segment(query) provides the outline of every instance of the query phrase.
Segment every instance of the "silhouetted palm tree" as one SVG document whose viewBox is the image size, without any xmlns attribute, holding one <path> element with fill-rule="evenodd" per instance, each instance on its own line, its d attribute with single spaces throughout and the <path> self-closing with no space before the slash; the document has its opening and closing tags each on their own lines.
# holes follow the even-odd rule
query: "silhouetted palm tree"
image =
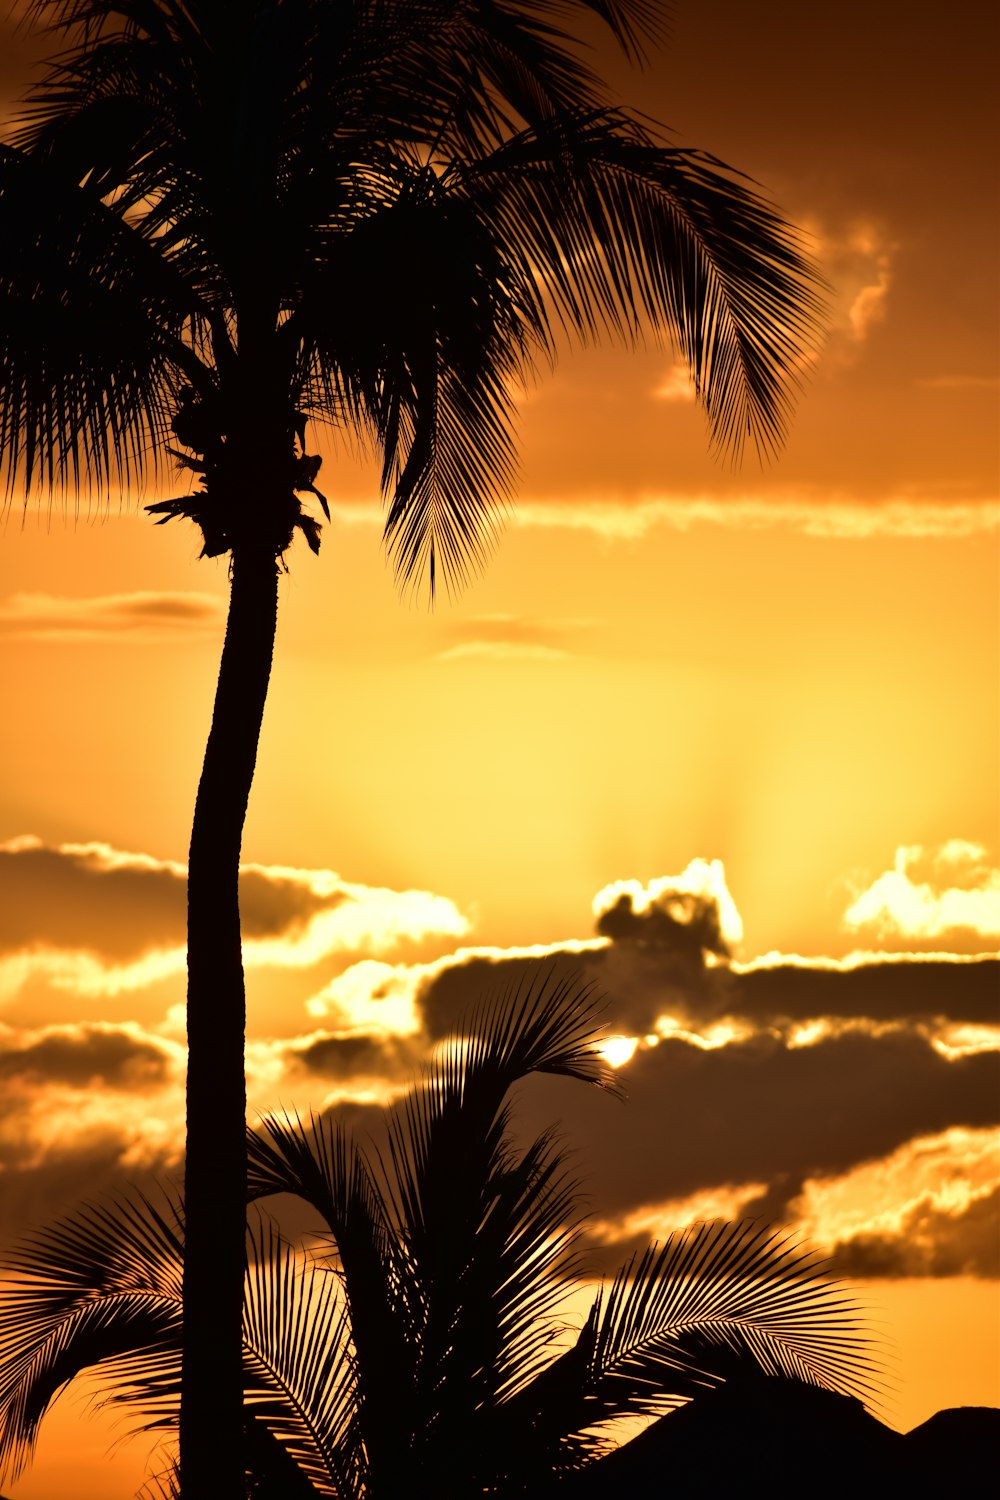
<svg viewBox="0 0 1000 1500">
<path fill-rule="evenodd" d="M 350 1500 L 531 1494 L 601 1459 L 616 1419 L 660 1412 L 738 1372 L 755 1368 L 855 1394 L 871 1389 L 867 1343 L 847 1294 L 785 1237 L 752 1222 L 698 1224 L 633 1257 L 598 1294 L 574 1341 L 567 1338 L 566 1293 L 583 1272 L 581 1195 L 552 1129 L 527 1142 L 512 1130 L 512 1088 L 530 1074 L 558 1074 L 607 1089 L 615 1084 L 597 1049 L 601 1020 L 585 988 L 549 980 L 480 1011 L 388 1119 L 384 1144 L 363 1147 L 338 1123 L 274 1118 L 250 1139 L 250 1192 L 255 1199 L 292 1193 L 315 1210 L 324 1228 L 310 1254 L 285 1243 L 264 1215 L 251 1233 L 243 1326 L 249 1493 L 275 1500 L 321 1495 Z M 179 1383 L 182 1240 L 178 1210 L 137 1199 L 83 1209 L 24 1244 L 16 1260 L 18 1282 L 0 1298 L 0 1459 L 24 1461 L 50 1400 L 67 1380 L 95 1365 L 110 1401 L 134 1406 L 146 1424 L 168 1427 L 175 1421 Z"/>
<path fill-rule="evenodd" d="M 647 0 L 507 0 L 240 0 L 34 0 L 30 12 L 65 28 L 65 50 L 29 94 L 0 154 L 0 452 L 11 485 L 132 485 L 170 454 L 199 477 L 192 493 L 148 507 L 162 520 L 184 515 L 201 527 L 205 554 L 230 556 L 231 606 L 190 844 L 184 1399 L 180 1437 L 188 1500 L 235 1500 L 239 1479 L 239 1374 L 245 1179 L 244 993 L 238 900 L 240 846 L 273 650 L 279 569 L 297 529 L 317 551 L 320 526 L 297 497 L 313 494 L 319 461 L 305 451 L 307 418 L 360 430 L 382 455 L 388 550 L 403 581 L 457 579 L 485 557 L 514 469 L 514 395 L 536 362 L 549 362 L 565 339 L 664 337 L 688 361 L 716 441 L 732 450 L 776 445 L 816 308 L 814 273 L 780 215 L 708 157 L 663 146 L 648 123 L 616 107 L 554 20 L 596 14 L 633 58 L 656 32 L 662 7 Z"/>
</svg>

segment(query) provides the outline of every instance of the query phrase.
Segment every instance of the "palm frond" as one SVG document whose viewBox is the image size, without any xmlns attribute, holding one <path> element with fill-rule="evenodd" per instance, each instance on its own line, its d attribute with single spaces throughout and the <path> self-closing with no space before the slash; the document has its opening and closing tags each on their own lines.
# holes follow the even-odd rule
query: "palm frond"
<svg viewBox="0 0 1000 1500">
<path fill-rule="evenodd" d="M 5 310 L 0 327 L 0 458 L 8 489 L 67 482 L 105 487 L 115 478 L 123 483 L 154 470 L 168 427 L 174 397 L 183 379 L 205 380 L 205 372 L 190 340 L 199 308 L 173 271 L 96 198 L 37 160 L 0 143 L 0 294 Z"/>
<path fill-rule="evenodd" d="M 589 340 L 604 334 L 631 342 L 650 336 L 668 339 L 688 363 L 716 443 L 738 459 L 748 441 L 762 456 L 774 452 L 782 439 L 794 397 L 823 326 L 825 284 L 801 237 L 745 179 L 706 154 L 659 145 L 645 126 L 622 110 L 601 110 L 520 134 L 483 161 L 455 167 L 461 187 L 496 237 L 530 265 L 556 325 L 566 333 Z M 535 320 L 552 339 L 544 314 Z"/>
<path fill-rule="evenodd" d="M 270 1440 L 279 1445 L 290 1475 L 297 1473 L 320 1495 L 349 1498 L 362 1493 L 365 1462 L 360 1438 L 357 1364 L 351 1333 L 350 1311 L 337 1276 L 303 1260 L 283 1241 L 268 1218 L 261 1216 L 251 1234 L 251 1251 L 244 1311 L 244 1362 L 247 1414 Z"/>
<path fill-rule="evenodd" d="M 330 1238 L 321 1248 L 320 1258 L 338 1278 L 349 1323 L 358 1396 L 359 1429 L 373 1462 L 377 1465 L 379 1449 L 404 1448 L 409 1435 L 409 1408 L 416 1352 L 401 1283 L 400 1257 L 390 1212 L 371 1174 L 365 1155 L 343 1126 L 324 1119 L 313 1119 L 307 1128 L 298 1118 L 273 1116 L 248 1136 L 249 1190 L 253 1198 L 283 1193 L 293 1193 L 314 1208 L 326 1226 Z"/>
<path fill-rule="evenodd" d="M 581 1214 L 578 1188 L 554 1134 L 548 1131 L 520 1150 L 511 1138 L 509 1090 L 534 1071 L 561 1074 L 608 1089 L 614 1083 L 594 1045 L 602 1034 L 600 1013 L 587 986 L 548 977 L 481 1007 L 391 1118 L 385 1173 L 398 1210 L 406 1296 L 419 1351 L 412 1398 L 417 1453 L 427 1472 L 478 1475 L 484 1485 L 510 1462 L 499 1412 L 504 1401 L 532 1380 L 550 1359 L 556 1312 L 578 1267 L 576 1250 Z"/>
<path fill-rule="evenodd" d="M 144 1197 L 88 1207 L 30 1238 L 11 1256 L 11 1277 L 0 1289 L 0 1468 L 18 1473 L 32 1453 L 40 1420 L 68 1381 L 99 1366 L 102 1382 L 112 1387 L 104 1400 L 133 1406 L 146 1428 L 168 1425 L 174 1420 L 179 1381 L 182 1246 L 170 1205 L 161 1209 Z"/>
<path fill-rule="evenodd" d="M 532 1406 L 539 1438 L 546 1433 L 553 1449 L 569 1438 L 573 1453 L 581 1442 L 601 1452 L 600 1427 L 623 1416 L 660 1413 L 743 1371 L 781 1375 L 868 1400 L 879 1388 L 878 1370 L 862 1314 L 842 1285 L 829 1275 L 822 1260 L 786 1235 L 756 1221 L 698 1223 L 649 1248 L 622 1267 L 607 1292 L 599 1294 L 575 1347 L 553 1364 L 533 1388 L 516 1399 Z"/>
</svg>

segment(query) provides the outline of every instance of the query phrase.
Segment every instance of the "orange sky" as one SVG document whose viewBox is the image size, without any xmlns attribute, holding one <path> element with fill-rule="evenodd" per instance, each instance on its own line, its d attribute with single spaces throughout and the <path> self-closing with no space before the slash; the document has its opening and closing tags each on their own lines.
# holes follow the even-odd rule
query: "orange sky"
<svg viewBox="0 0 1000 1500">
<path fill-rule="evenodd" d="M 984 0 L 938 9 L 854 1 L 818 13 L 791 0 L 680 2 L 671 46 L 641 78 L 613 65 L 622 95 L 765 184 L 792 219 L 811 228 L 832 292 L 831 330 L 779 463 L 734 473 L 708 454 L 704 423 L 669 352 L 569 354 L 524 400 L 520 501 L 487 572 L 434 612 L 398 597 L 381 555 L 373 473 L 329 444 L 322 482 L 335 511 L 318 560 L 295 548 L 282 584 L 276 664 L 246 836 L 250 1026 L 249 1079 L 253 1106 L 376 1098 L 399 1087 L 460 1001 L 540 955 L 581 966 L 610 991 L 617 1030 L 649 1039 L 623 1068 L 630 1104 L 598 1120 L 556 1094 L 527 1107 L 562 1114 L 594 1182 L 596 1259 L 621 1260 L 630 1241 L 700 1214 L 774 1212 L 828 1246 L 862 1283 L 895 1342 L 900 1384 L 887 1415 L 905 1429 L 945 1404 L 1000 1403 L 996 1245 L 996 976 L 979 960 L 1000 945 L 1000 703 L 995 18 Z M 7 1081 L 0 1130 L 6 1224 L 17 1230 L 88 1187 L 175 1166 L 182 1074 L 182 863 L 221 639 L 227 575 L 179 525 L 156 530 L 132 505 L 73 519 L 11 507 L 0 540 L 0 692 L 8 709 L 0 752 L 0 1066 Z M 73 1408 L 44 1439 L 36 1469 L 9 1490 L 19 1500 L 62 1497 L 66 1470 L 110 1500 L 130 1494 L 135 1447 L 112 1466 Z M 684 949 L 675 896 L 683 891 L 728 910 L 733 960 L 714 965 Z"/>
</svg>

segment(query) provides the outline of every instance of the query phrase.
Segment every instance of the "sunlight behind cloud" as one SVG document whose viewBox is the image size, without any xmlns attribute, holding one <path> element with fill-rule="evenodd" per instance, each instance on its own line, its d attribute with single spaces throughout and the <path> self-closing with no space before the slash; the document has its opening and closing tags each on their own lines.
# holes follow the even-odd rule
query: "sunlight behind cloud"
<svg viewBox="0 0 1000 1500">
<path fill-rule="evenodd" d="M 701 898 L 713 904 L 717 910 L 722 938 L 729 947 L 737 946 L 743 939 L 743 924 L 727 885 L 722 860 L 695 858 L 679 875 L 658 877 L 645 885 L 633 879 L 614 881 L 603 888 L 593 897 L 592 910 L 597 918 L 608 912 L 624 897 L 630 902 L 632 910 L 640 916 L 663 900 L 669 905 L 673 898 L 688 895 Z"/>
<path fill-rule="evenodd" d="M 897 848 L 893 869 L 880 874 L 867 888 L 859 891 L 843 916 L 843 924 L 848 931 L 874 930 L 882 940 L 903 939 L 938 940 L 949 934 L 965 932 L 987 942 L 1000 941 L 1000 869 L 992 868 L 986 863 L 987 851 L 983 846 L 955 839 L 932 851 L 917 845 Z"/>
<path fill-rule="evenodd" d="M 745 1206 L 766 1190 L 766 1183 L 749 1182 L 732 1185 L 724 1185 L 695 1193 L 683 1198 L 676 1198 L 653 1204 L 646 1204 L 618 1217 L 596 1219 L 589 1227 L 590 1236 L 600 1243 L 611 1245 L 634 1240 L 665 1240 L 672 1233 L 696 1223 L 717 1220 L 733 1221 L 742 1217 Z"/>
<path fill-rule="evenodd" d="M 895 1261 L 895 1274 L 933 1274 L 935 1262 L 943 1269 L 945 1256 L 956 1258 L 947 1275 L 975 1269 L 962 1261 L 963 1252 L 958 1241 L 958 1226 L 963 1216 L 986 1208 L 1000 1178 L 1000 1131 L 954 1127 L 935 1135 L 914 1139 L 882 1159 L 859 1165 L 840 1177 L 808 1179 L 794 1206 L 804 1230 L 818 1245 L 847 1247 L 861 1241 L 872 1254 L 877 1246 L 886 1268 Z M 936 1245 L 933 1228 L 941 1229 L 943 1220 L 951 1220 L 956 1232 L 943 1247 Z M 968 1249 L 970 1255 L 984 1248 L 977 1229 Z"/>
</svg>

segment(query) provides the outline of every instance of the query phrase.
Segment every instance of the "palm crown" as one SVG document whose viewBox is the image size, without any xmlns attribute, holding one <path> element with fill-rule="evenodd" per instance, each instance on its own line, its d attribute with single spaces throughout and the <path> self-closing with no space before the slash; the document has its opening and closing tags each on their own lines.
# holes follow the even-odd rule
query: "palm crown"
<svg viewBox="0 0 1000 1500">
<path fill-rule="evenodd" d="M 699 1224 L 633 1257 L 597 1296 L 575 1340 L 566 1345 L 566 1286 L 582 1273 L 580 1192 L 552 1130 L 526 1142 L 513 1129 L 512 1088 L 530 1073 L 556 1073 L 606 1089 L 616 1086 L 597 1049 L 601 1017 L 585 988 L 552 980 L 481 1009 L 390 1117 L 382 1149 L 364 1148 L 338 1123 L 273 1117 L 251 1138 L 250 1194 L 257 1199 L 290 1192 L 310 1205 L 324 1225 L 311 1256 L 295 1250 L 262 1215 L 250 1235 L 243 1342 L 250 1474 L 258 1495 L 363 1497 L 533 1492 L 600 1459 L 615 1419 L 664 1411 L 745 1365 L 856 1393 L 870 1388 L 868 1349 L 850 1301 L 813 1258 L 760 1224 Z M 4 1292 L 0 1338 L 0 1455 L 23 1459 L 53 1394 L 78 1371 L 97 1365 L 116 1402 L 133 1404 L 151 1425 L 171 1425 L 177 1413 L 182 1238 L 180 1212 L 137 1200 L 85 1209 L 26 1244 L 16 1262 L 21 1283 Z"/>
<path fill-rule="evenodd" d="M 179 443 L 203 476 L 203 494 L 164 510 L 194 517 L 212 553 L 230 550 L 246 529 L 283 552 L 297 523 L 315 547 L 317 530 L 293 496 L 312 487 L 314 472 L 302 463 L 305 415 L 363 430 L 382 453 L 389 547 L 405 578 L 440 565 L 452 577 L 480 558 L 514 475 L 513 392 L 566 335 L 667 336 L 689 363 L 716 439 L 733 449 L 776 444 L 817 306 L 814 273 L 779 214 L 707 157 L 662 145 L 650 124 L 609 103 L 604 87 L 551 23 L 562 13 L 596 11 L 628 50 L 638 51 L 661 7 L 639 3 L 493 4 L 431 0 L 356 0 L 352 5 L 246 0 L 236 26 L 226 6 L 175 0 L 51 0 L 43 5 L 76 42 L 30 95 L 18 130 L 0 152 L 5 231 L 0 288 L 16 313 L 0 342 L 0 454 L 28 483 L 70 472 L 131 479 Z"/>
</svg>

